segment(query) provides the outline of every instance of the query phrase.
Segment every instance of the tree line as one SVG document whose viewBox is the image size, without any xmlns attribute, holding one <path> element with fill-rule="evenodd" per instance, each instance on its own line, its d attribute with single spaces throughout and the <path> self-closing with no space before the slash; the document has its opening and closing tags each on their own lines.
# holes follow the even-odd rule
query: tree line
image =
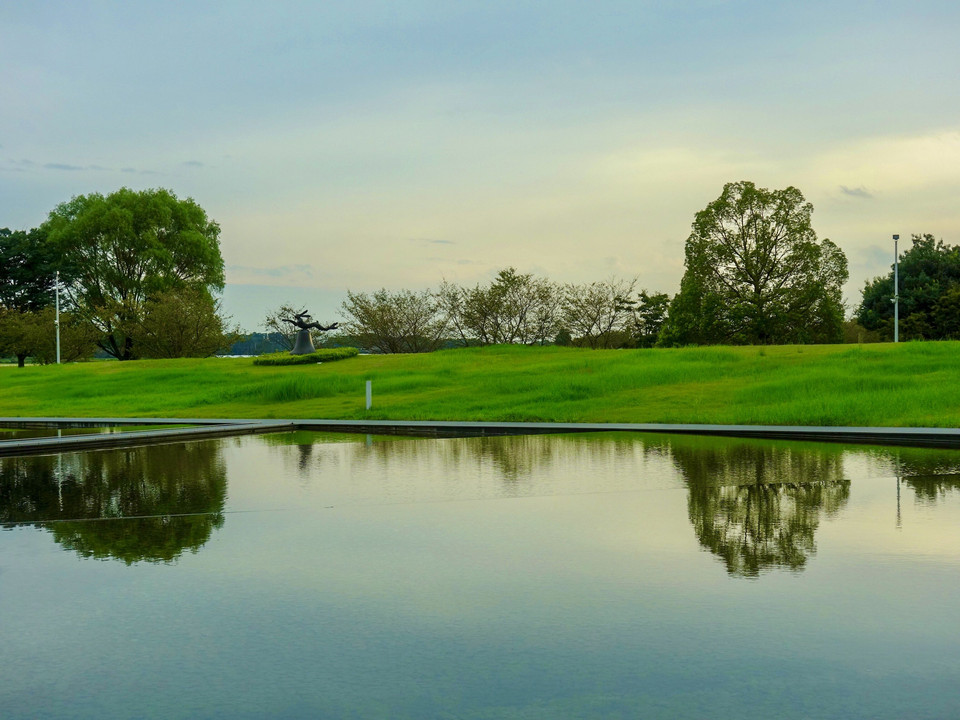
<svg viewBox="0 0 960 720">
<path fill-rule="evenodd" d="M 344 326 L 362 347 L 374 352 L 422 352 L 449 344 L 572 344 L 593 348 L 612 348 L 720 344 L 840 343 L 844 337 L 843 285 L 848 279 L 847 260 L 841 249 L 829 239 L 819 240 L 811 225 L 812 207 L 795 187 L 768 191 L 749 182 L 727 183 L 720 197 L 696 215 L 685 249 L 685 271 L 678 295 L 636 290 L 637 279 L 561 285 L 510 269 L 501 270 L 491 284 L 465 288 L 444 282 L 436 292 L 388 291 L 384 289 L 372 294 L 350 292 L 341 308 L 348 319 Z"/>
<path fill-rule="evenodd" d="M 893 334 L 893 272 L 867 282 L 853 320 L 845 321 L 841 290 L 849 275 L 844 252 L 829 239 L 818 239 L 811 222 L 813 209 L 798 189 L 769 190 L 743 180 L 725 185 L 720 196 L 696 214 L 685 247 L 685 271 L 676 296 L 637 288 L 638 278 L 562 284 L 508 266 L 490 281 L 469 287 L 442 281 L 436 290 L 347 291 L 339 336 L 315 338 L 317 344 L 351 343 L 371 352 L 426 352 L 443 347 L 496 344 L 573 345 L 595 349 L 717 344 L 831 343 L 867 337 L 890 339 Z M 59 272 L 62 308 L 60 319 L 61 357 L 67 361 L 88 357 L 96 350 L 115 359 L 209 356 L 243 337 L 223 314 L 217 296 L 224 286 L 224 266 L 219 243 L 220 228 L 197 203 L 164 189 L 138 191 L 122 188 L 114 193 L 79 196 L 54 208 L 44 223 L 32 230 L 0 229 L 0 356 L 51 362 L 55 359 L 54 308 L 55 281 Z M 900 262 L 901 335 L 906 339 L 960 338 L 960 249 L 926 234 L 916 235 Z M 266 343 L 292 344 L 292 334 L 282 320 L 297 310 L 284 305 L 265 317 Z"/>
<path fill-rule="evenodd" d="M 542 345 L 576 345 L 595 348 L 652 347 L 664 318 L 668 295 L 635 291 L 638 280 L 612 279 L 584 284 L 561 284 L 511 268 L 502 269 L 491 282 L 466 288 L 444 281 L 436 291 L 382 290 L 371 293 L 349 291 L 341 309 L 346 320 L 340 327 L 358 346 L 372 352 L 428 352 L 442 347 L 505 344 Z"/>
</svg>

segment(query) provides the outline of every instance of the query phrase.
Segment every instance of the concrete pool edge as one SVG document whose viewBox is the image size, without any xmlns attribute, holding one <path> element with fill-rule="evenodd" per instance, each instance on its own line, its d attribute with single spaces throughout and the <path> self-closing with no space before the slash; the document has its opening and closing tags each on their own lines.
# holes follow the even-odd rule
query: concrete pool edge
<svg viewBox="0 0 960 720">
<path fill-rule="evenodd" d="M 96 435 L 83 435 L 0 441 L 0 456 L 30 455 L 115 447 L 126 447 L 218 437 L 300 430 L 427 437 L 464 437 L 572 433 L 612 432 L 683 434 L 763 439 L 772 439 L 924 447 L 960 447 L 960 428 L 920 428 L 732 425 L 640 423 L 573 423 L 299 419 L 117 418 L 0 417 L 1 426 L 71 428 L 134 425 L 188 425 L 193 426 Z"/>
</svg>

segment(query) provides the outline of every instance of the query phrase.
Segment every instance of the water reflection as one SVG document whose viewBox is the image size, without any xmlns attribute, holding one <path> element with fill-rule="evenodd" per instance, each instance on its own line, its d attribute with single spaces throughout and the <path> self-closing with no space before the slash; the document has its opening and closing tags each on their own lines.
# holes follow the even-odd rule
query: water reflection
<svg viewBox="0 0 960 720">
<path fill-rule="evenodd" d="M 833 517 L 848 501 L 851 482 L 844 477 L 843 451 L 837 448 L 817 446 L 813 449 L 732 441 L 706 444 L 691 439 L 670 442 L 670 454 L 689 487 L 688 505 L 689 517 L 701 545 L 722 559 L 729 575 L 755 577 L 766 569 L 779 568 L 800 571 L 816 550 L 815 534 L 822 517 Z"/>
<path fill-rule="evenodd" d="M 838 514 L 848 503 L 852 486 L 845 470 L 868 464 L 872 474 L 899 478 L 889 500 L 899 506 L 901 481 L 921 504 L 935 503 L 960 487 L 960 450 L 858 448 L 839 445 L 657 435 L 603 434 L 465 438 L 448 440 L 371 437 L 299 432 L 253 438 L 209 441 L 47 457 L 0 459 L 0 525 L 31 523 L 47 529 L 59 544 L 85 557 L 116 558 L 126 562 L 171 562 L 187 550 L 197 552 L 223 523 L 228 473 L 223 449 L 234 446 L 247 459 L 258 455 L 250 445 L 268 444 L 270 460 L 257 474 L 244 459 L 231 466 L 233 474 L 263 491 L 267 471 L 279 492 L 284 477 L 297 478 L 303 495 L 292 502 L 322 495 L 324 509 L 339 503 L 363 504 L 535 496 L 673 489 L 686 492 L 686 515 L 701 547 L 715 555 L 731 576 L 751 578 L 770 570 L 802 571 L 817 551 L 816 534 L 823 521 Z"/>
<path fill-rule="evenodd" d="M 732 577 L 754 578 L 769 570 L 802 571 L 817 551 L 816 534 L 823 520 L 837 516 L 849 501 L 851 486 L 844 463 L 851 458 L 868 459 L 879 474 L 902 477 L 921 502 L 932 502 L 953 489 L 960 489 L 960 453 L 954 450 L 864 448 L 834 444 L 744 440 L 685 436 L 620 434 L 465 438 L 448 440 L 380 438 L 344 454 L 336 448 L 314 445 L 309 433 L 274 438 L 274 444 L 296 444 L 297 454 L 280 452 L 280 459 L 306 483 L 328 471 L 359 477 L 391 478 L 389 483 L 370 484 L 370 492 L 392 492 L 404 474 L 440 467 L 454 486 L 466 478 L 493 474 L 501 484 L 501 495 L 518 497 L 532 494 L 589 492 L 592 478 L 600 476 L 606 490 L 634 490 L 655 483 L 684 487 L 687 492 L 687 514 L 700 545 L 717 557 Z M 891 493 L 891 505 L 899 500 Z"/>
<path fill-rule="evenodd" d="M 170 563 L 187 550 L 195 552 L 209 539 L 214 528 L 222 527 L 227 485 L 227 473 L 219 440 L 190 443 L 152 446 L 118 451 L 78 453 L 55 456 L 0 459 L 0 525 L 31 523 L 49 530 L 57 542 L 85 557 L 116 558 L 128 564 L 141 561 Z"/>
<path fill-rule="evenodd" d="M 960 458 L 957 451 L 926 451 L 913 448 L 899 448 L 891 451 L 888 462 L 892 467 L 892 472 L 914 491 L 915 501 L 921 504 L 932 505 L 943 499 L 953 491 L 960 491 Z"/>
<path fill-rule="evenodd" d="M 675 436 L 641 436 L 625 434 L 565 436 L 488 437 L 441 441 L 419 439 L 376 443 L 357 449 L 349 459 L 355 474 L 369 472 L 370 465 L 380 477 L 398 476 L 404 468 L 424 468 L 438 463 L 452 479 L 493 472 L 502 483 L 502 495 L 520 496 L 532 493 L 589 492 L 594 477 L 603 476 L 602 486 L 607 489 L 635 490 L 652 479 L 661 486 L 686 487 L 688 494 L 688 516 L 701 545 L 719 557 L 731 576 L 754 577 L 768 569 L 802 570 L 816 550 L 815 534 L 822 519 L 836 514 L 849 499 L 850 482 L 844 475 L 844 448 L 837 445 L 784 443 Z M 315 451 L 307 435 L 286 439 L 298 445 L 296 470 L 305 481 L 312 473 L 346 461 L 333 449 Z M 624 476 L 611 483 L 610 476 Z"/>
</svg>

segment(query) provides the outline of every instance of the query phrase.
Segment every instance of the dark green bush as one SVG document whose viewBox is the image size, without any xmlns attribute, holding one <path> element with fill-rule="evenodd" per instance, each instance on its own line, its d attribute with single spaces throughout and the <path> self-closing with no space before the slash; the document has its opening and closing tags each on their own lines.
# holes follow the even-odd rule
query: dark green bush
<svg viewBox="0 0 960 720">
<path fill-rule="evenodd" d="M 291 355 L 285 352 L 261 355 L 254 359 L 254 365 L 269 365 L 273 366 L 284 365 L 314 364 L 345 359 L 358 355 L 358 349 L 350 347 L 338 347 L 340 348 L 321 349 L 307 355 Z"/>
</svg>

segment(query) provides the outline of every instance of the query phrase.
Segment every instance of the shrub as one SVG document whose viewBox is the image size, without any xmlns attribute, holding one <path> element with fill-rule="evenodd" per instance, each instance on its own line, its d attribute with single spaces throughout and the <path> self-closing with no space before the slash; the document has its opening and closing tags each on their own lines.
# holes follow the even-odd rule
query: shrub
<svg viewBox="0 0 960 720">
<path fill-rule="evenodd" d="M 302 355 L 291 355 L 285 352 L 262 355 L 254 358 L 254 365 L 267 365 L 274 366 L 287 365 L 314 364 L 345 359 L 358 355 L 358 349 L 350 347 L 339 347 L 341 348 L 321 349 L 313 353 Z"/>
</svg>

